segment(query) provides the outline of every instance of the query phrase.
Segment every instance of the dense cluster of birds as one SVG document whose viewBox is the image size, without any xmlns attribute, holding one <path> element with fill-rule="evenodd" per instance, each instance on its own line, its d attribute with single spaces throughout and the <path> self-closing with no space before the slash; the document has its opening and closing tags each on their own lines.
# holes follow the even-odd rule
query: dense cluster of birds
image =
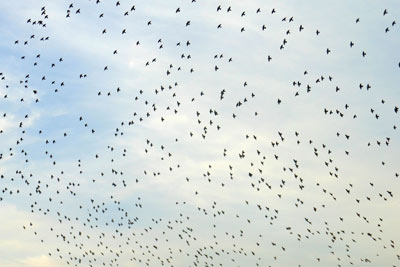
<svg viewBox="0 0 400 267">
<path fill-rule="evenodd" d="M 400 149 L 398 128 L 400 100 L 398 92 L 390 92 L 393 77 L 400 77 L 400 57 L 386 64 L 373 77 L 369 71 L 377 52 L 371 45 L 376 37 L 342 40 L 322 39 L 329 34 L 329 27 L 309 23 L 295 10 L 286 11 L 263 1 L 259 6 L 249 3 L 192 0 L 172 1 L 111 1 L 89 0 L 60 5 L 51 3 L 29 10 L 31 17 L 24 18 L 21 34 L 2 37 L 14 58 L 12 65 L 0 71 L 0 145 L 0 206 L 10 202 L 30 213 L 32 219 L 14 227 L 32 236 L 48 255 L 64 266 L 282 266 L 400 266 L 398 223 L 400 168 L 398 160 Z M 399 32 L 394 15 L 384 7 L 372 12 L 372 19 L 383 21 L 387 27 L 376 29 L 382 48 L 389 50 Z M 356 14 L 343 30 L 365 31 L 364 21 L 372 20 Z M 334 59 L 342 54 L 353 55 L 344 63 Z M 344 65 L 356 69 L 353 77 Z"/>
</svg>

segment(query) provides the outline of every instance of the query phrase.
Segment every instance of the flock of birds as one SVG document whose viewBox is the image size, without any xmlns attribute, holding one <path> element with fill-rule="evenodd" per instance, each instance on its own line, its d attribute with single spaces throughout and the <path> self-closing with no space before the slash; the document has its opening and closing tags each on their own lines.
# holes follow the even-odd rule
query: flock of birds
<svg viewBox="0 0 400 267">
<path fill-rule="evenodd" d="M 300 11 L 275 7 L 262 1 L 259 6 L 231 1 L 182 0 L 169 2 L 130 0 L 108 1 L 90 0 L 64 4 L 49 3 L 29 10 L 31 17 L 24 18 L 20 35 L 1 36 L 12 59 L 9 66 L 0 71 L 0 176 L 0 205 L 12 204 L 29 213 L 32 219 L 15 228 L 33 236 L 40 247 L 63 266 L 400 266 L 398 223 L 400 168 L 398 161 L 400 147 L 398 130 L 400 99 L 392 87 L 400 76 L 400 57 L 389 63 L 366 60 L 379 56 L 373 45 L 390 52 L 391 44 L 399 41 L 396 19 L 387 8 L 372 11 L 372 19 L 382 20 L 388 26 L 375 30 L 384 41 L 374 43 L 374 38 L 341 40 L 342 36 L 320 40 L 330 34 L 327 26 L 309 23 Z M 342 31 L 365 31 L 363 24 L 371 19 L 356 14 Z M 340 54 L 351 53 L 351 61 L 339 62 Z"/>
</svg>

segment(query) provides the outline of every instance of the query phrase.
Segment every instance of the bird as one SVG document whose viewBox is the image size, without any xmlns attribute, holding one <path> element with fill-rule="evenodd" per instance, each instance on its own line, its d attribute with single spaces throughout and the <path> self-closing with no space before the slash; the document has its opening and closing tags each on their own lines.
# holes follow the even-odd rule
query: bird
<svg viewBox="0 0 400 267">
<path fill-rule="evenodd" d="M 371 12 L 366 12 L 366 3 L 359 4 L 360 9 L 341 12 L 343 5 L 330 5 L 328 12 L 324 6 L 306 2 L 299 6 L 288 4 L 268 7 L 251 3 L 186 1 L 179 4 L 173 1 L 139 2 L 90 0 L 81 2 L 52 3 L 51 8 L 32 1 L 25 6 L 29 11 L 26 15 L 18 3 L 8 2 L 2 16 L 4 37 L 2 41 L 0 58 L 4 64 L 0 72 L 0 181 L 0 201 L 3 205 L 4 242 L 12 244 L 23 241 L 36 252 L 23 263 L 32 265 L 37 257 L 49 264 L 84 266 L 274 266 L 355 265 L 367 262 L 374 266 L 395 265 L 400 256 L 396 250 L 399 239 L 393 227 L 396 223 L 393 206 L 397 199 L 396 186 L 400 173 L 396 164 L 399 99 L 395 89 L 400 62 L 388 48 L 396 46 L 396 22 L 385 3 L 377 2 Z M 7 262 L 11 265 L 22 261 L 11 245 L 7 251 Z M 371 25 L 378 25 L 377 31 L 368 31 L 368 39 L 360 35 Z M 326 14 L 341 14 L 341 21 L 333 21 Z"/>
</svg>

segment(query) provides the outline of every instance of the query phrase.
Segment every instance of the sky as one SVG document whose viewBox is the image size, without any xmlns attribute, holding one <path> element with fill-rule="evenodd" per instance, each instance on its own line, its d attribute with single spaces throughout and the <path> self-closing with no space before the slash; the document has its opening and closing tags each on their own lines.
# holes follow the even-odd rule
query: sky
<svg viewBox="0 0 400 267">
<path fill-rule="evenodd" d="M 0 266 L 249 266 L 399 266 L 399 243 L 400 145 L 399 135 L 400 31 L 400 2 L 392 0 L 380 1 L 295 1 L 171 0 L 67 1 L 22 0 L 0 2 Z"/>
</svg>

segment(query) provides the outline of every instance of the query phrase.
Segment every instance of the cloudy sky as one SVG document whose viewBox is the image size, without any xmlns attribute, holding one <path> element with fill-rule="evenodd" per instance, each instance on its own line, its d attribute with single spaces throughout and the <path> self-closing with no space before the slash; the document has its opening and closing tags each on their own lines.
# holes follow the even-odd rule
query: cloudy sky
<svg viewBox="0 0 400 267">
<path fill-rule="evenodd" d="M 0 266 L 300 266 L 398 266 L 399 262 L 400 150 L 399 129 L 400 85 L 400 3 L 396 1 L 294 1 L 173 0 L 67 1 L 21 0 L 17 1 L 0 1 L 0 200 Z"/>
</svg>

